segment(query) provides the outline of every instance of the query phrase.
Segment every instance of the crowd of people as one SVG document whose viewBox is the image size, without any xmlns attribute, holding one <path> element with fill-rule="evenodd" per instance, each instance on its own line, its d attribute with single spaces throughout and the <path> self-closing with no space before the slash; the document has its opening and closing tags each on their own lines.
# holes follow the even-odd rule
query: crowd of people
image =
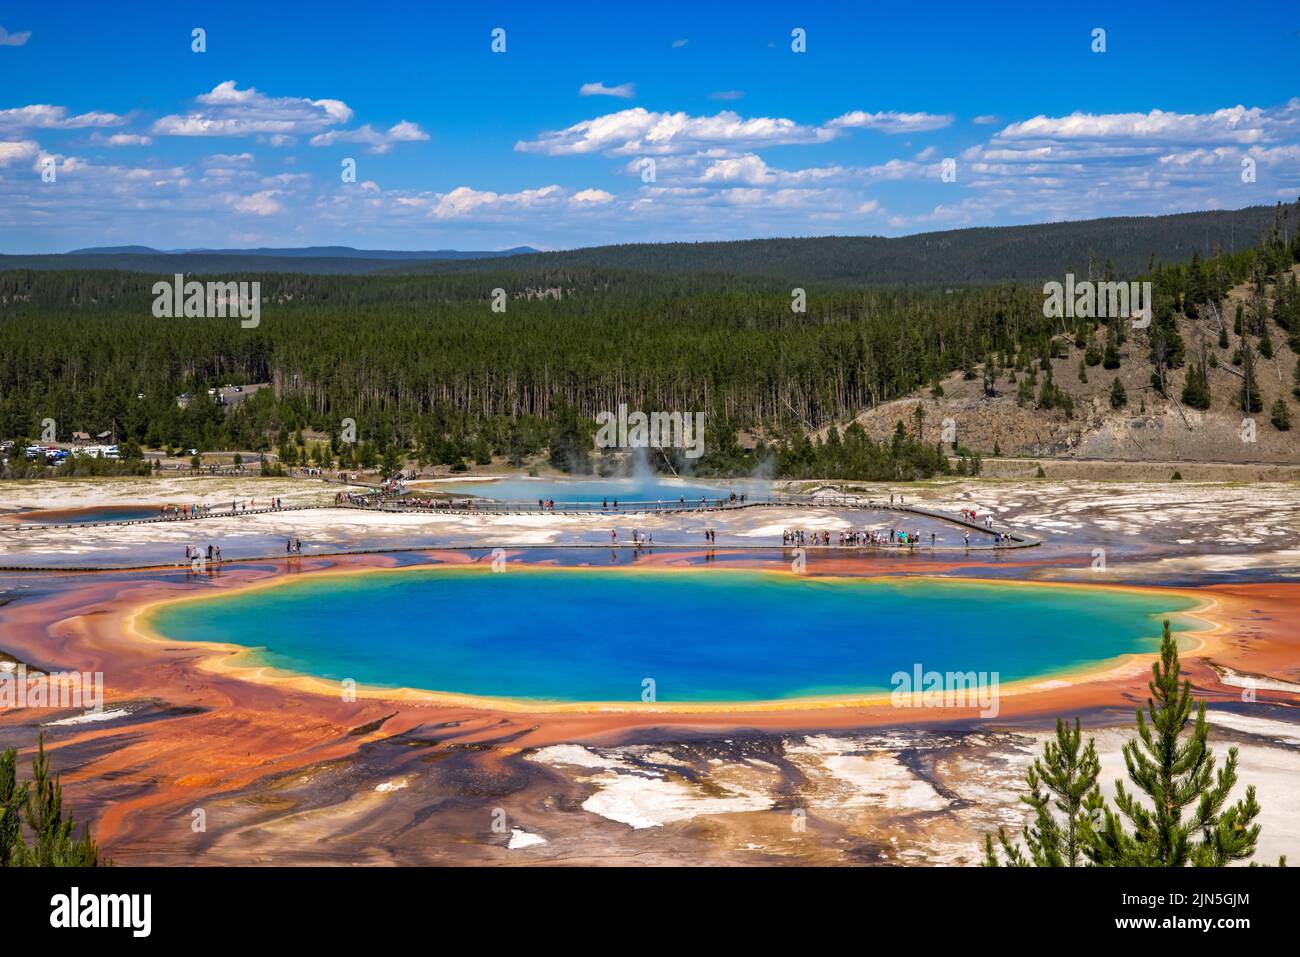
<svg viewBox="0 0 1300 957">
<path fill-rule="evenodd" d="M 211 511 L 211 505 L 202 504 L 180 505 L 169 505 L 163 506 L 160 510 L 160 517 L 164 520 L 186 520 L 209 515 Z"/>
<path fill-rule="evenodd" d="M 837 533 L 836 542 L 837 546 L 856 547 L 900 545 L 901 546 L 914 546 L 922 542 L 921 532 L 917 531 L 909 532 L 892 528 L 888 531 L 871 529 L 851 530 L 842 530 Z M 783 545 L 792 546 L 812 545 L 817 546 L 829 546 L 831 542 L 831 533 L 827 530 L 814 530 L 810 532 L 797 529 L 783 530 Z M 930 543 L 933 547 L 936 542 L 936 534 L 930 532 Z"/>
<path fill-rule="evenodd" d="M 793 545 L 800 546 L 809 544 L 816 545 L 830 545 L 829 532 L 816 531 L 808 532 L 796 529 L 792 530 L 783 530 L 783 545 Z"/>
<path fill-rule="evenodd" d="M 884 530 L 864 529 L 863 530 L 840 531 L 838 544 L 849 546 L 884 546 L 893 544 L 909 546 L 914 546 L 922 542 L 922 537 L 919 531 L 908 532 L 891 528 L 887 535 Z M 936 545 L 936 533 L 930 532 L 930 547 Z"/>
<path fill-rule="evenodd" d="M 196 559 L 203 560 L 208 564 L 220 564 L 223 560 L 222 551 L 220 545 L 208 544 L 205 551 L 202 547 L 186 545 L 184 550 L 186 565 L 193 565 Z M 302 544 L 300 539 L 294 538 L 286 538 L 286 556 L 296 556 L 302 554 Z"/>
<path fill-rule="evenodd" d="M 893 528 L 887 531 L 883 529 L 840 530 L 836 535 L 835 545 L 846 547 L 884 547 L 893 546 L 914 547 L 924 543 L 924 535 L 919 531 L 909 531 Z M 830 546 L 832 539 L 831 532 L 826 530 L 783 529 L 781 543 L 785 546 Z M 994 546 L 1005 546 L 1014 541 L 1010 534 L 999 531 L 993 535 Z M 930 531 L 928 535 L 930 547 L 936 547 L 938 540 L 936 532 Z M 970 547 L 971 537 L 969 532 L 964 533 L 964 546 Z M 992 529 L 992 524 L 989 520 L 985 525 Z"/>
<path fill-rule="evenodd" d="M 206 547 L 206 562 L 210 564 L 222 562 L 222 554 L 220 546 L 209 544 Z M 196 558 L 203 558 L 204 555 L 203 548 L 185 545 L 185 559 L 187 564 L 192 564 Z"/>
<path fill-rule="evenodd" d="M 698 506 L 702 509 L 717 508 L 745 504 L 747 500 L 747 494 L 731 492 L 728 500 L 720 498 L 711 500 L 701 495 Z M 601 506 L 602 510 L 618 510 L 620 506 L 619 498 L 602 498 Z M 554 509 L 554 500 L 538 500 L 539 508 Z M 661 498 L 654 503 L 656 510 L 673 507 L 671 502 L 665 503 Z M 684 496 L 680 496 L 676 507 L 682 509 L 686 508 L 687 504 Z M 632 504 L 644 509 L 648 502 L 636 502 Z"/>
<path fill-rule="evenodd" d="M 364 493 L 341 491 L 335 494 L 335 504 L 369 508 L 380 507 L 391 507 L 433 510 L 473 510 L 486 507 L 485 503 L 475 499 L 469 498 L 463 500 L 426 498 L 415 495 L 405 495 L 394 497 L 381 491 L 372 490 Z"/>
<path fill-rule="evenodd" d="M 214 505 L 194 503 L 189 505 L 168 504 L 160 507 L 160 518 L 167 521 L 190 520 L 214 515 Z M 230 515 L 257 509 L 258 505 L 255 499 L 243 500 L 232 500 L 229 509 Z M 262 506 L 263 509 L 278 510 L 284 508 L 282 498 L 273 497 L 266 500 Z M 222 514 L 226 514 L 223 507 Z"/>
</svg>

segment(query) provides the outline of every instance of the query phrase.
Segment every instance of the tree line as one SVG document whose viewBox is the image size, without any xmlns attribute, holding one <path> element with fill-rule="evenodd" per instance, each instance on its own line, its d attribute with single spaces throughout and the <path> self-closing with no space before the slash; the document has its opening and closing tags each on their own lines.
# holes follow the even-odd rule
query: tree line
<svg viewBox="0 0 1300 957">
<path fill-rule="evenodd" d="M 1070 397 L 1039 373 L 1072 343 L 1109 369 L 1118 364 L 1127 321 L 1045 317 L 1040 286 L 1011 283 L 950 288 L 793 286 L 769 278 L 715 274 L 649 275 L 616 268 L 555 266 L 531 272 L 505 271 L 432 276 L 234 275 L 223 280 L 260 281 L 264 302 L 260 327 L 247 330 L 231 319 L 155 318 L 151 312 L 153 276 L 111 271 L 12 271 L 0 273 L 0 438 L 31 441 L 51 418 L 60 434 L 112 431 L 127 447 L 278 452 L 294 461 L 360 466 L 388 455 L 462 468 L 502 455 L 518 465 L 544 451 L 561 468 L 588 468 L 595 415 L 625 405 L 643 411 L 703 411 L 712 433 L 705 470 L 748 470 L 767 460 L 783 475 L 818 468 L 898 475 L 942 471 L 946 457 L 916 448 L 920 433 L 905 429 L 901 440 L 825 432 L 865 410 L 930 387 L 956 371 L 968 378 L 1009 376 L 1029 401 L 1070 415 Z M 1295 345 L 1300 334 L 1300 295 L 1280 278 L 1300 256 L 1300 242 L 1280 213 L 1259 246 L 1171 264 L 1147 263 L 1156 294 L 1148 360 L 1157 389 L 1190 358 L 1178 331 L 1178 317 L 1208 316 L 1230 287 L 1250 279 L 1261 292 L 1237 324 L 1255 337 L 1243 350 L 1243 366 L 1277 333 Z M 207 394 L 213 386 L 271 383 L 228 411 Z M 734 437 L 744 430 L 762 437 L 762 448 L 738 456 Z M 1089 264 L 1098 278 L 1121 278 L 1110 261 Z M 340 440 L 346 419 L 356 422 L 356 444 Z M 304 429 L 331 437 L 316 446 L 301 440 Z"/>
</svg>

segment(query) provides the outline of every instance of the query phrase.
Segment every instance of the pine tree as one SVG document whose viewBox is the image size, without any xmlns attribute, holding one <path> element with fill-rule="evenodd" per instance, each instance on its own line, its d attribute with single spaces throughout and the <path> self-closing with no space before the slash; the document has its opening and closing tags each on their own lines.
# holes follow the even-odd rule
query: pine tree
<svg viewBox="0 0 1300 957">
<path fill-rule="evenodd" d="M 381 475 L 385 480 L 390 479 L 397 475 L 400 471 L 402 466 L 402 460 L 395 446 L 390 445 L 384 452 L 381 469 Z"/>
<path fill-rule="evenodd" d="M 1211 407 L 1211 396 L 1206 366 L 1203 359 L 1200 363 L 1195 362 L 1189 367 L 1182 394 L 1182 402 L 1190 407 L 1205 411 Z"/>
<path fill-rule="evenodd" d="M 17 850 L 21 844 L 21 813 L 26 805 L 29 785 L 17 783 L 16 766 L 16 750 L 9 748 L 0 753 L 0 868 L 10 866 L 16 859 Z"/>
<path fill-rule="evenodd" d="M 1102 351 L 1098 346 L 1094 336 L 1090 335 L 1088 339 L 1084 359 L 1086 365 L 1094 367 L 1102 363 L 1103 357 Z"/>
<path fill-rule="evenodd" d="M 1253 786 L 1247 788 L 1245 799 L 1225 809 L 1225 803 L 1237 782 L 1238 749 L 1230 748 L 1223 768 L 1215 774 L 1215 756 L 1209 746 L 1204 701 L 1198 704 L 1190 735 L 1184 735 L 1193 709 L 1190 681 L 1182 680 L 1176 640 L 1165 621 L 1159 661 L 1153 664 L 1146 711 L 1137 710 L 1137 736 L 1123 746 L 1127 775 L 1135 792 L 1116 781 L 1118 814 L 1102 805 L 1098 828 L 1087 823 L 1086 853 L 1095 864 L 1109 866 L 1221 866 L 1253 856 L 1261 828 L 1255 821 L 1260 811 Z"/>
<path fill-rule="evenodd" d="M 1291 420 L 1288 406 L 1283 398 L 1279 396 L 1270 409 L 1270 418 L 1274 427 L 1280 431 L 1289 431 L 1291 427 Z"/>
<path fill-rule="evenodd" d="M 51 774 L 42 734 L 39 739 L 38 752 L 33 759 L 33 779 L 26 787 L 25 820 L 32 837 L 31 844 L 24 844 L 20 838 L 15 845 L 15 863 L 25 866 L 50 867 L 82 867 L 99 865 L 98 849 L 87 826 L 81 838 L 75 837 L 76 826 L 72 814 L 64 809 L 59 776 Z M 5 787 L 0 779 L 0 792 Z"/>
<path fill-rule="evenodd" d="M 1102 367 L 1108 370 L 1114 370 L 1119 368 L 1121 364 L 1121 358 L 1118 347 L 1118 335 L 1114 325 L 1109 325 L 1107 340 L 1103 355 Z"/>
<path fill-rule="evenodd" d="M 1120 379 L 1116 378 L 1113 382 L 1110 391 L 1110 403 L 1113 409 L 1119 409 L 1124 408 L 1127 404 L 1127 398 L 1126 391 Z"/>
<path fill-rule="evenodd" d="M 1067 867 L 1083 866 L 1085 862 L 1084 843 L 1090 831 L 1084 818 L 1103 803 L 1097 783 L 1101 767 L 1092 738 L 1081 751 L 1082 736 L 1079 719 L 1075 719 L 1073 728 L 1058 717 L 1055 739 L 1045 742 L 1043 757 L 1035 759 L 1025 775 L 1031 793 L 1020 798 L 1034 810 L 1034 821 L 1026 824 L 1023 831 L 1028 858 L 1020 847 L 1012 844 L 1003 829 L 999 827 L 998 842 L 1010 866 Z M 999 863 L 991 835 L 985 835 L 985 866 L 996 867 Z"/>
</svg>

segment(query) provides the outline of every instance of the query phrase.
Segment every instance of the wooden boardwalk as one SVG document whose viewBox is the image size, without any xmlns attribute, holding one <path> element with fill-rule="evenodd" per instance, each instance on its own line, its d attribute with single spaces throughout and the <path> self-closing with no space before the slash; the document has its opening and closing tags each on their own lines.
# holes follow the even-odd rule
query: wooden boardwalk
<svg viewBox="0 0 1300 957">
<path fill-rule="evenodd" d="M 95 522 L 38 523 L 17 522 L 8 525 L 0 526 L 0 530 L 7 531 L 64 529 L 73 528 L 94 528 L 159 524 L 184 524 L 204 520 L 223 518 L 235 518 L 248 515 L 342 507 L 334 505 L 313 504 L 268 508 L 260 508 L 232 511 L 224 509 L 204 514 L 180 517 L 162 517 Z"/>
<path fill-rule="evenodd" d="M 753 508 L 845 509 L 894 512 L 919 516 L 965 528 L 990 539 L 1001 532 L 1003 542 L 985 541 L 979 544 L 937 545 L 895 543 L 866 545 L 814 544 L 704 544 L 679 542 L 643 543 L 471 543 L 432 545 L 417 545 L 311 552 L 306 557 L 317 558 L 438 551 L 569 549 L 630 550 L 647 553 L 656 550 L 786 552 L 801 549 L 819 552 L 889 555 L 904 553 L 957 553 L 998 551 L 1038 546 L 1042 539 L 996 524 L 992 528 L 957 515 L 913 505 L 877 501 L 856 496 L 771 496 L 742 502 L 717 499 L 682 503 L 638 502 L 620 503 L 619 507 L 594 503 L 556 503 L 556 508 L 541 508 L 531 503 L 475 500 L 472 506 L 415 507 L 394 504 L 363 506 L 350 503 L 328 503 L 230 511 L 225 510 L 184 518 L 159 518 L 87 523 L 15 524 L 3 527 L 4 533 L 26 530 L 76 529 L 159 524 L 184 524 L 262 514 L 313 510 L 346 509 L 368 512 L 463 515 L 598 515 L 608 518 L 732 511 Z M 103 572 L 190 569 L 191 562 L 170 563 L 40 566 L 0 564 L 0 572 Z M 304 555 L 277 554 L 224 559 L 221 565 L 298 560 Z"/>
</svg>

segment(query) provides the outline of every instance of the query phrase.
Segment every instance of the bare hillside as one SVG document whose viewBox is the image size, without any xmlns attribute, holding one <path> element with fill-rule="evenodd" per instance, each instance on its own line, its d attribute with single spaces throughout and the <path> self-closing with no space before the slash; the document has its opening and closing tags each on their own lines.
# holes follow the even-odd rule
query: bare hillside
<svg viewBox="0 0 1300 957">
<path fill-rule="evenodd" d="M 1152 387 L 1147 332 L 1132 330 L 1120 348 L 1121 364 L 1117 370 L 1085 365 L 1087 382 L 1080 381 L 1079 369 L 1085 350 L 1063 340 L 1062 354 L 1051 362 L 1053 383 L 1073 400 L 1073 414 L 1038 407 L 1037 401 L 1018 399 L 1018 385 L 1004 373 L 994 382 L 994 395 L 986 395 L 982 378 L 966 379 L 958 372 L 942 382 L 943 396 L 935 397 L 930 390 L 868 410 L 855 419 L 874 437 L 887 436 L 900 420 L 914 430 L 918 405 L 922 408 L 924 437 L 939 442 L 947 419 L 959 445 L 987 456 L 997 450 L 1001 455 L 1154 461 L 1300 463 L 1300 402 L 1293 393 L 1297 358 L 1280 329 L 1272 329 L 1273 358 L 1255 354 L 1256 378 L 1264 410 L 1247 416 L 1240 407 L 1241 369 L 1232 362 L 1242 338 L 1232 331 L 1234 310 L 1249 297 L 1249 286 L 1236 286 L 1219 312 L 1177 321 L 1189 361 L 1169 374 L 1168 399 Z M 1211 407 L 1202 412 L 1179 402 L 1193 358 L 1199 358 L 1203 346 L 1207 357 Z M 1279 396 L 1286 402 L 1294 424 L 1290 431 L 1279 431 L 1270 421 L 1270 411 Z M 1127 406 L 1112 408 L 1111 388 L 1118 377 L 1126 394 Z M 1220 316 L 1228 338 L 1227 348 L 1220 347 Z"/>
</svg>

